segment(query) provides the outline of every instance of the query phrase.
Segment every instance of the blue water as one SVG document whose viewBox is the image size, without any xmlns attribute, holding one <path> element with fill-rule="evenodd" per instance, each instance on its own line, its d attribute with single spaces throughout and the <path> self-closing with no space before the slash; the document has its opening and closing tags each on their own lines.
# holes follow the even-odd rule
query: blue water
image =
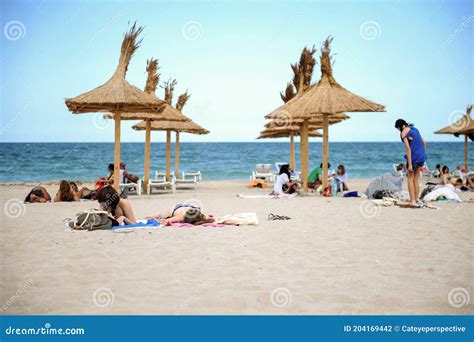
<svg viewBox="0 0 474 342">
<path fill-rule="evenodd" d="M 40 182 L 63 179 L 72 180 L 91 180 L 107 175 L 107 165 L 113 162 L 113 143 L 0 143 L 0 182 Z M 250 142 L 248 143 L 180 143 L 180 170 L 189 172 L 200 170 L 207 180 L 224 179 L 247 179 L 257 163 L 273 163 L 289 160 L 289 142 Z M 355 178 L 368 178 L 392 171 L 392 163 L 403 162 L 404 148 L 401 142 L 386 142 L 348 143 L 330 143 L 330 162 L 334 168 L 339 162 L 344 164 L 350 177 Z M 438 163 L 454 168 L 458 163 L 464 164 L 464 142 L 428 142 L 428 163 L 431 169 Z M 144 143 L 122 143 L 121 148 L 122 161 L 126 162 L 128 171 L 143 176 Z M 151 172 L 165 170 L 165 143 L 151 143 Z M 321 143 L 313 142 L 310 145 L 310 168 L 320 163 L 321 153 Z M 474 159 L 473 143 L 469 143 L 470 165 L 474 166 Z M 299 145 L 296 144 L 297 165 L 299 165 Z M 171 170 L 174 170 L 174 159 L 172 158 Z"/>
</svg>

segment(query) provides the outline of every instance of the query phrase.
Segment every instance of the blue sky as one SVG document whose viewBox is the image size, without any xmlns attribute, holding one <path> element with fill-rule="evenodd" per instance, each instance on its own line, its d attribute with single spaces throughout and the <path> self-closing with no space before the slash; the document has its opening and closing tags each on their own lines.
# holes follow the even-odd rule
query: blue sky
<svg viewBox="0 0 474 342">
<path fill-rule="evenodd" d="M 174 76 L 178 80 L 177 95 L 189 88 L 192 97 L 183 112 L 211 131 L 209 136 L 183 135 L 182 141 L 252 141 L 265 124 L 264 116 L 282 103 L 278 94 L 292 77 L 290 63 L 296 62 L 303 47 L 315 44 L 318 52 L 322 42 L 328 35 L 333 35 L 334 74 L 339 83 L 353 92 L 385 105 L 387 113 L 352 113 L 349 121 L 330 127 L 330 141 L 398 141 L 398 134 L 393 128 L 394 120 L 400 117 L 416 124 L 427 140 L 458 140 L 452 136 L 432 135 L 433 131 L 460 117 L 468 103 L 473 103 L 473 78 L 474 72 L 473 39 L 474 13 L 472 1 L 277 1 L 181 1 L 175 2 L 99 1 L 1 0 L 1 122 L 0 141 L 113 141 L 113 126 L 92 114 L 73 115 L 65 108 L 64 98 L 73 97 L 104 83 L 114 72 L 118 59 L 121 40 L 131 20 L 145 26 L 142 45 L 132 60 L 127 77 L 130 83 L 143 88 L 146 77 L 145 69 L 147 57 L 159 58 L 162 81 Z M 132 122 L 124 122 L 122 126 L 122 141 L 143 141 L 144 133 L 131 130 Z M 152 134 L 153 141 L 164 141 L 164 132 Z M 320 76 L 319 65 L 312 79 L 316 82 Z"/>
</svg>

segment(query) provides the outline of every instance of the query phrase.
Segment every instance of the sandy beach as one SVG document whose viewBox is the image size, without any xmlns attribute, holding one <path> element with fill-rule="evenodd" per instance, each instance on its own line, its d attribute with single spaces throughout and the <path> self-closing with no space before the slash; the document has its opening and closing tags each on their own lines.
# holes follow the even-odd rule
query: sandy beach
<svg viewBox="0 0 474 342">
<path fill-rule="evenodd" d="M 294 314 L 474 314 L 474 303 L 457 307 L 456 297 L 473 293 L 473 203 L 453 204 L 445 203 L 435 204 L 441 209 L 403 209 L 396 207 L 374 207 L 366 200 L 355 198 L 298 197 L 291 199 L 243 199 L 235 196 L 240 193 L 263 193 L 267 190 L 248 189 L 245 181 L 204 181 L 194 190 L 179 190 L 174 194 L 129 196 L 137 216 L 141 217 L 185 200 L 199 200 L 206 212 L 219 215 L 253 211 L 258 215 L 260 225 L 222 228 L 179 228 L 145 229 L 124 233 L 105 231 L 86 232 L 65 230 L 63 220 L 84 209 L 97 206 L 97 202 L 56 203 L 17 205 L 14 199 L 23 199 L 32 185 L 1 185 L 2 214 L 1 235 L 1 289 L 0 308 L 3 314 Z M 290 221 L 267 221 L 268 213 L 290 216 Z M 363 191 L 369 180 L 354 180 L 350 183 L 355 190 Z M 57 185 L 51 183 L 45 187 L 53 194 L 57 191 Z"/>
</svg>

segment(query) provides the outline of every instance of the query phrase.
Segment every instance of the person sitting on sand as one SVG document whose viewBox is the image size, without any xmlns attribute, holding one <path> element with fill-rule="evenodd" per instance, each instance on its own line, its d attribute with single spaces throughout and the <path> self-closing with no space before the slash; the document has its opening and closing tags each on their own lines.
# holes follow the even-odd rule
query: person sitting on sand
<svg viewBox="0 0 474 342">
<path fill-rule="evenodd" d="M 136 224 L 137 222 L 131 205 L 129 201 L 120 197 L 116 190 L 111 186 L 106 186 L 96 192 L 96 198 L 99 203 L 101 209 L 107 211 L 121 224 L 123 223 L 128 224 Z"/>
<path fill-rule="evenodd" d="M 79 201 L 80 199 L 79 195 L 75 192 L 68 181 L 64 180 L 60 181 L 60 186 L 58 191 L 54 199 L 54 202 L 68 202 Z"/>
<path fill-rule="evenodd" d="M 51 197 L 47 190 L 43 186 L 39 185 L 32 189 L 26 197 L 24 202 L 27 203 L 45 203 L 49 201 L 51 201 Z"/>
<path fill-rule="evenodd" d="M 316 189 L 317 188 L 322 184 L 323 164 L 321 162 L 320 166 L 312 170 L 307 180 L 308 182 L 308 187 L 312 189 Z M 332 164 L 328 163 L 328 170 L 330 170 L 331 165 Z M 328 176 L 332 176 L 331 172 L 328 171 Z"/>
<path fill-rule="evenodd" d="M 276 196 L 284 194 L 290 194 L 298 192 L 298 182 L 294 181 L 291 181 L 291 171 L 288 164 L 284 164 L 280 166 L 279 174 L 275 181 L 273 191 L 269 195 L 276 195 Z"/>
<path fill-rule="evenodd" d="M 348 177 L 345 168 L 346 167 L 342 164 L 338 166 L 337 171 L 335 175 L 335 179 L 337 187 L 337 192 L 349 191 L 348 185 L 347 183 Z"/>
<path fill-rule="evenodd" d="M 438 178 L 440 178 L 442 173 L 441 166 L 440 164 L 437 164 L 435 170 L 433 172 L 433 177 Z"/>
<path fill-rule="evenodd" d="M 425 153 L 427 146 L 426 142 L 422 137 L 419 131 L 412 124 L 408 124 L 404 119 L 398 119 L 395 123 L 395 128 L 399 131 L 401 140 L 405 147 L 406 153 L 405 158 L 407 162 L 407 168 L 408 172 L 407 177 L 407 182 L 410 201 L 409 205 L 413 207 L 417 207 L 417 200 L 419 196 L 419 179 L 421 171 L 427 158 Z"/>
<path fill-rule="evenodd" d="M 194 206 L 196 205 L 178 203 L 173 207 L 168 210 L 161 212 L 151 216 L 147 216 L 147 219 L 151 219 L 160 220 L 160 223 L 164 225 L 170 225 L 173 223 L 187 223 L 195 225 L 200 225 L 204 223 L 211 223 L 215 220 L 208 215 L 202 213 L 200 206 Z"/>
<path fill-rule="evenodd" d="M 448 166 L 444 165 L 441 170 L 441 172 L 439 184 L 442 185 L 450 184 L 450 181 L 449 181 L 451 177 L 450 171 Z"/>
<path fill-rule="evenodd" d="M 469 174 L 466 178 L 466 187 L 470 190 L 474 190 L 474 173 Z"/>
</svg>

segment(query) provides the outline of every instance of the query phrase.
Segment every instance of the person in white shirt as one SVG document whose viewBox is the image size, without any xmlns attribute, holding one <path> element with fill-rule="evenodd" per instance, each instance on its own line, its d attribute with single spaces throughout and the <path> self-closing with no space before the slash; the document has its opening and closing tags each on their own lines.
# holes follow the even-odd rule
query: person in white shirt
<svg viewBox="0 0 474 342">
<path fill-rule="evenodd" d="M 338 191 L 342 192 L 345 191 L 349 191 L 348 185 L 347 183 L 348 177 L 344 165 L 339 165 L 336 172 L 335 177 L 336 182 Z"/>
<path fill-rule="evenodd" d="M 276 179 L 273 190 L 270 195 L 292 194 L 293 193 L 298 192 L 298 183 L 294 181 L 291 181 L 290 169 L 288 164 L 283 164 L 280 168 L 279 174 Z"/>
</svg>

